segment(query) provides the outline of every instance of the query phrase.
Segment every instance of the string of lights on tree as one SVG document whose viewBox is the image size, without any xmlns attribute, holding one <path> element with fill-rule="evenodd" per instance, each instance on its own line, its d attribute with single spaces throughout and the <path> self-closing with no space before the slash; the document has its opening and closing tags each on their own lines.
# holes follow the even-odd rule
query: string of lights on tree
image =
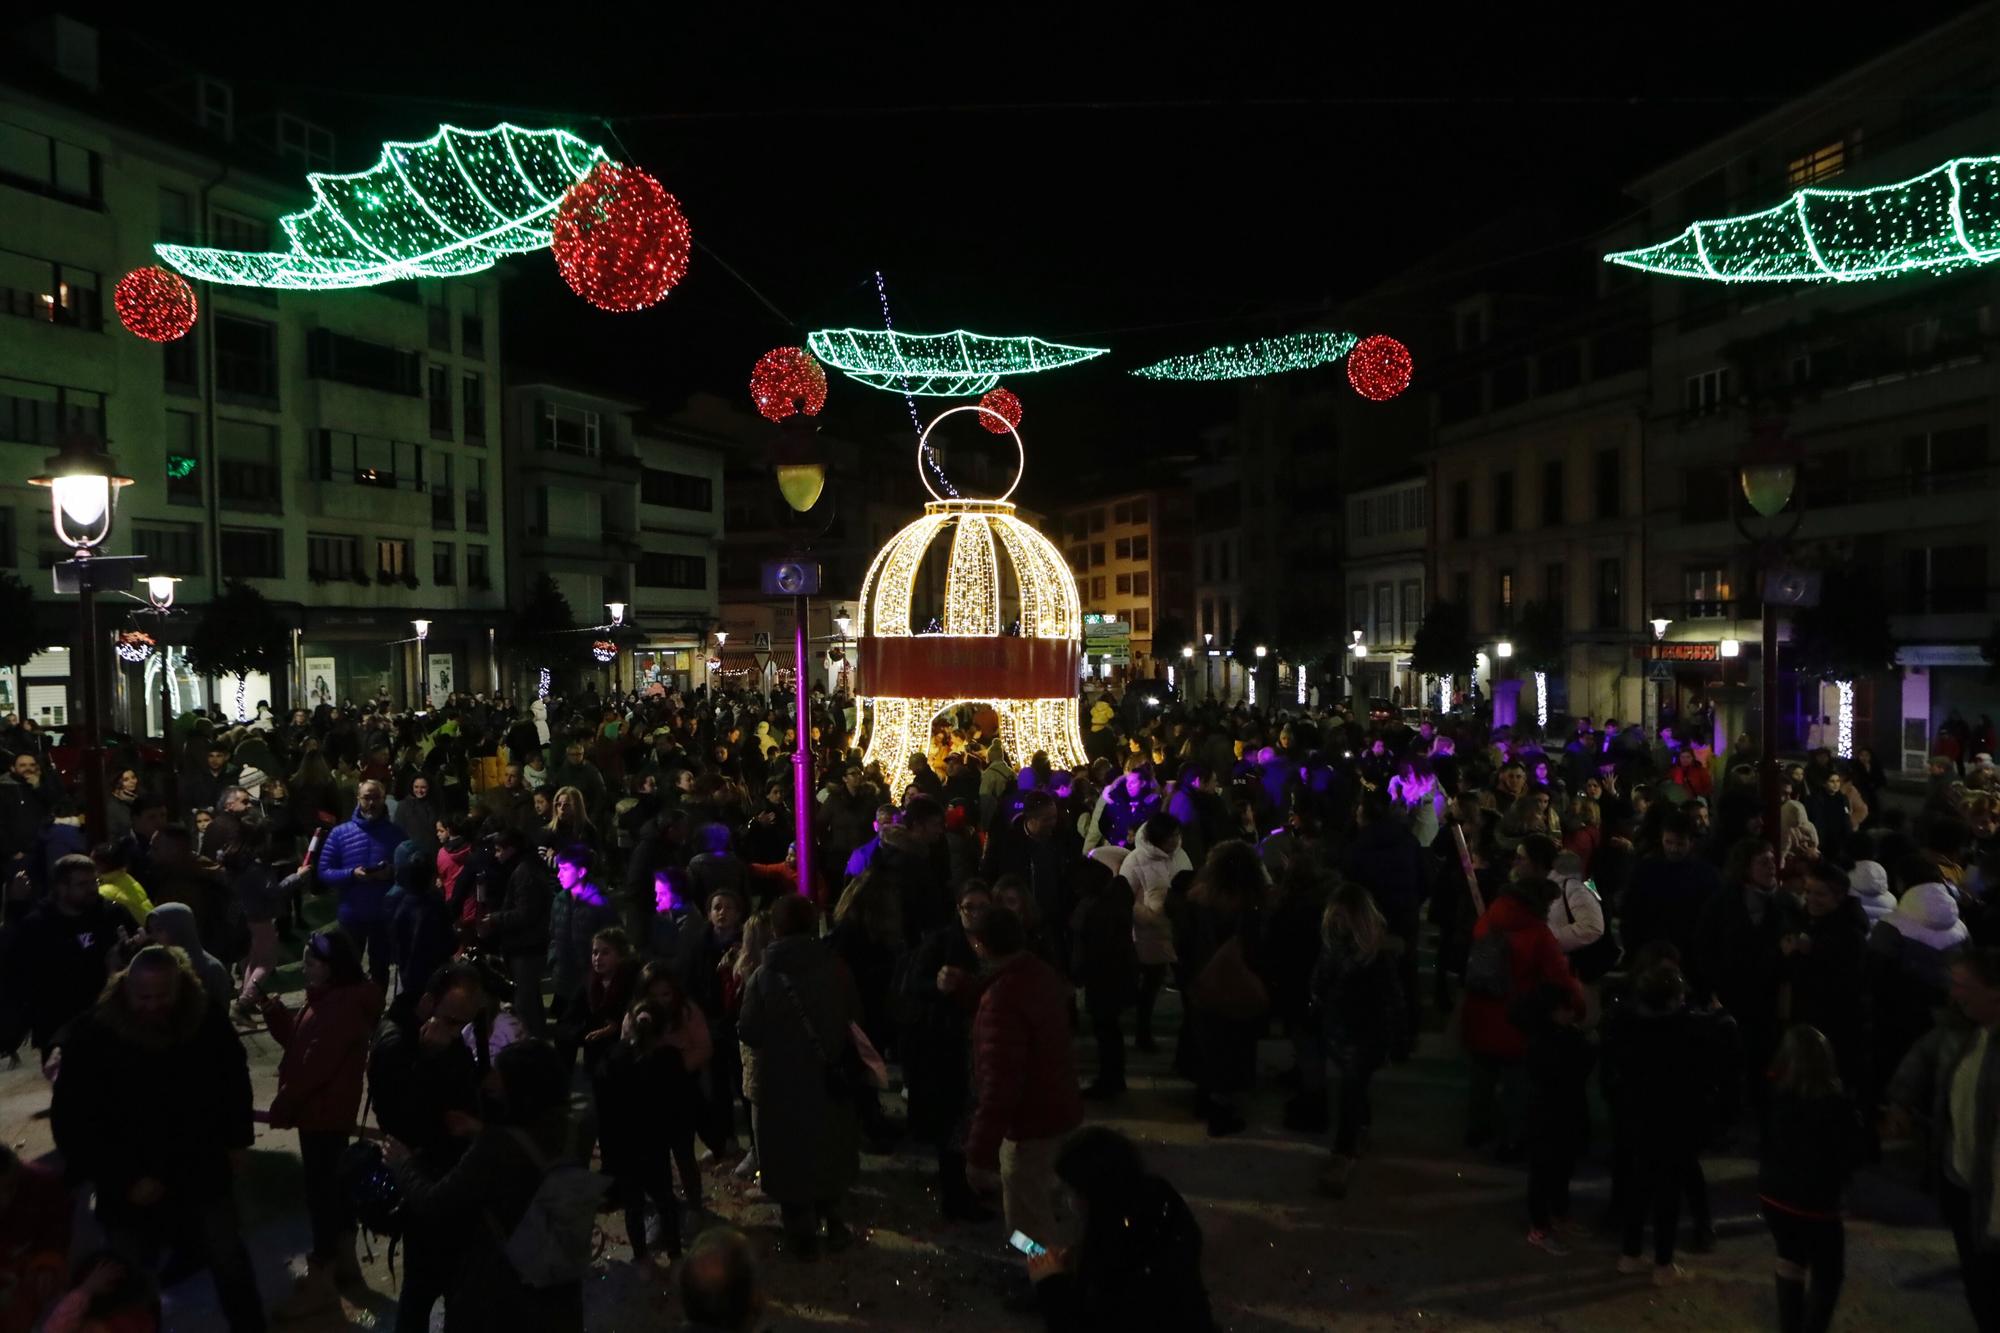
<svg viewBox="0 0 2000 1333">
<path fill-rule="evenodd" d="M 808 335 L 807 346 L 823 362 L 865 385 L 894 392 L 907 392 L 916 396 L 973 397 L 995 387 L 1003 376 L 1025 374 L 1069 366 L 1106 354 L 1110 349 L 1062 345 L 1030 336 L 995 337 L 958 330 L 942 334 L 921 335 L 882 330 L 848 328 L 814 331 Z"/>
<path fill-rule="evenodd" d="M 457 276 L 489 268 L 501 255 L 535 252 L 550 246 L 552 218 L 572 187 L 609 159 L 602 149 L 560 129 L 535 130 L 504 124 L 484 131 L 445 126 L 421 142 L 388 142 L 375 166 L 350 174 L 310 173 L 307 179 L 315 201 L 305 210 L 283 216 L 279 224 L 292 243 L 284 252 L 258 253 L 161 243 L 154 250 L 166 264 L 188 277 L 227 284 L 301 290 L 361 287 L 411 278 Z"/>
<path fill-rule="evenodd" d="M 1782 202 L 1756 213 L 1695 221 L 1665 243 L 1606 254 L 1607 262 L 1662 275 L 1730 282 L 1855 281 L 1920 272 L 1940 273 L 2000 259 L 2000 156 L 1957 158 L 1902 182 L 1863 189 L 1802 188 Z"/>
</svg>

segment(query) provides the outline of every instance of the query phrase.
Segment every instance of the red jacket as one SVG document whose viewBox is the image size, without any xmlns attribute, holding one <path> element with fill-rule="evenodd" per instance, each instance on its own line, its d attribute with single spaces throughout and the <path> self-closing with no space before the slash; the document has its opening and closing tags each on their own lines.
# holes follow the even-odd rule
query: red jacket
<svg viewBox="0 0 2000 1333">
<path fill-rule="evenodd" d="M 977 1105 L 967 1140 L 966 1155 L 971 1166 L 995 1170 L 1002 1139 L 1019 1141 L 1049 1138 L 1065 1134 L 1083 1121 L 1083 1108 L 1075 1074 L 1068 1010 L 1070 987 L 1045 961 L 1023 950 L 996 970 L 981 994 L 972 1030 Z"/>
<path fill-rule="evenodd" d="M 354 1127 L 361 1104 L 364 1074 L 370 1042 L 382 1013 L 382 997 L 372 982 L 364 980 L 309 993 L 304 1007 L 295 1013 L 274 1002 L 265 1010 L 272 1036 L 285 1048 L 278 1075 L 278 1091 L 270 1109 L 272 1127 L 319 1131 L 349 1131 Z"/>
<path fill-rule="evenodd" d="M 1707 797 L 1712 796 L 1714 784 L 1713 777 L 1707 768 L 1698 762 L 1691 765 L 1683 765 L 1677 762 L 1669 769 L 1668 776 L 1670 781 L 1686 790 L 1690 796 Z"/>
<path fill-rule="evenodd" d="M 1545 918 L 1517 896 L 1504 891 L 1477 921 L 1473 931 L 1474 944 L 1496 931 L 1506 931 L 1512 984 L 1506 999 L 1466 992 L 1462 1012 L 1463 1043 L 1470 1053 L 1502 1060 L 1519 1060 L 1526 1055 L 1526 1039 L 1507 1015 L 1513 1001 L 1547 983 L 1566 987 L 1579 1014 L 1585 1007 L 1583 992 Z"/>
</svg>

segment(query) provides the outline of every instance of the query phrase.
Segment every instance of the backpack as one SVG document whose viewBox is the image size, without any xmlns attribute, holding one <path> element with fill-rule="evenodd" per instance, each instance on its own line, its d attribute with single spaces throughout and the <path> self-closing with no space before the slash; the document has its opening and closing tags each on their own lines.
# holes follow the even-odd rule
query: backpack
<svg viewBox="0 0 2000 1333">
<path fill-rule="evenodd" d="M 542 1289 L 583 1281 L 595 1252 L 593 1241 L 599 1207 L 609 1182 L 573 1161 L 549 1159 L 523 1130 L 511 1127 L 506 1130 L 523 1149 L 542 1174 L 533 1197 L 511 1233 L 502 1239 L 502 1251 L 518 1278 L 529 1288 Z M 498 1236 L 498 1224 L 488 1215 L 489 1225 Z"/>
<path fill-rule="evenodd" d="M 1508 931 L 1496 929 L 1474 941 L 1469 952 L 1464 974 L 1464 983 L 1468 993 L 1503 1000 L 1512 992 L 1512 976 Z"/>
<path fill-rule="evenodd" d="M 1577 979 L 1585 984 L 1597 981 L 1616 968 L 1621 956 L 1619 947 L 1613 936 L 1610 923 L 1607 918 L 1603 934 L 1596 940 L 1570 954 L 1568 960 Z M 1559 885 L 1565 913 L 1573 926 L 1576 919 L 1569 905 L 1569 883 Z M 1581 883 L 1585 892 L 1596 894 L 1594 883 L 1586 879 Z"/>
</svg>

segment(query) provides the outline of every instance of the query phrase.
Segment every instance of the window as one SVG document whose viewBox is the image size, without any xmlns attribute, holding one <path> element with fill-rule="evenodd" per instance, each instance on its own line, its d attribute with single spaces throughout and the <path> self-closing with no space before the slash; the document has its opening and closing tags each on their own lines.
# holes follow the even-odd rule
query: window
<svg viewBox="0 0 2000 1333">
<path fill-rule="evenodd" d="M 1201 546 L 1201 581 L 1205 583 L 1213 582 L 1215 577 L 1214 572 L 1215 566 L 1213 546 L 1204 542 Z"/>
<path fill-rule="evenodd" d="M 1132 584 L 1132 593 L 1136 596 L 1145 597 L 1150 595 L 1150 572 L 1141 571 L 1130 576 Z"/>
<path fill-rule="evenodd" d="M 1470 536 L 1470 518 L 1471 502 L 1469 481 L 1462 481 L 1453 482 L 1452 493 L 1451 531 L 1453 538 L 1463 540 Z"/>
<path fill-rule="evenodd" d="M 1104 542 L 1095 542 L 1090 545 L 1090 562 L 1093 568 L 1106 564 L 1105 552 L 1106 548 Z"/>
<path fill-rule="evenodd" d="M 152 570 L 188 576 L 199 575 L 203 570 L 201 527 L 194 523 L 135 520 L 132 526 L 133 549 L 136 554 L 146 557 Z"/>
<path fill-rule="evenodd" d="M 431 522 L 434 529 L 453 529 L 456 524 L 456 496 L 453 482 L 454 460 L 449 453 L 436 452 L 433 456 L 431 490 Z"/>
<path fill-rule="evenodd" d="M 1121 502 L 1113 506 L 1111 523 L 1118 525 L 1128 525 L 1131 521 L 1131 507 L 1129 502 Z"/>
<path fill-rule="evenodd" d="M 1471 577 L 1468 571 L 1456 571 L 1453 576 L 1453 600 L 1455 604 L 1469 609 L 1471 596 Z"/>
<path fill-rule="evenodd" d="M 1399 590 L 1400 606 L 1399 610 L 1400 642 L 1406 642 L 1413 639 L 1422 617 L 1422 586 L 1419 580 L 1407 580 L 1402 583 Z"/>
<path fill-rule="evenodd" d="M 1373 642 L 1386 643 L 1395 641 L 1395 626 L 1394 622 L 1395 602 L 1393 585 L 1381 582 L 1373 588 L 1373 630 L 1370 637 Z"/>
<path fill-rule="evenodd" d="M 491 582 L 488 564 L 488 547 L 484 545 L 468 545 L 466 549 L 466 579 L 468 588 L 481 589 L 490 588 Z"/>
<path fill-rule="evenodd" d="M 461 383 L 462 412 L 465 436 L 468 443 L 482 443 L 485 437 L 486 405 L 483 388 L 483 375 L 478 372 L 464 372 Z"/>
<path fill-rule="evenodd" d="M 1145 499 L 1137 499 L 1131 502 L 1131 516 L 1130 521 L 1135 524 L 1146 524 L 1149 520 L 1149 501 Z"/>
<path fill-rule="evenodd" d="M 662 469 L 644 468 L 641 473 L 641 499 L 643 503 L 698 512 L 713 512 L 713 481 L 706 477 Z"/>
<path fill-rule="evenodd" d="M 1543 527 L 1554 527 L 1563 525 L 1565 506 L 1564 483 L 1564 468 L 1561 459 L 1551 459 L 1543 464 L 1542 491 L 1542 512 L 1541 519 Z"/>
<path fill-rule="evenodd" d="M 1514 575 L 1511 568 L 1504 568 L 1497 571 L 1496 590 L 1496 623 L 1498 628 L 1505 629 L 1511 628 L 1514 622 L 1514 610 L 1515 596 Z"/>
<path fill-rule="evenodd" d="M 456 585 L 455 546 L 450 542 L 434 542 L 432 546 L 433 563 L 432 582 L 438 587 L 451 587 Z"/>
<path fill-rule="evenodd" d="M 97 205 L 102 203 L 102 167 L 98 153 L 13 124 L 0 122 L 0 179 L 22 188 L 74 202 Z"/>
<path fill-rule="evenodd" d="M 1615 446 L 1598 450 L 1594 456 L 1593 479 L 1594 513 L 1598 519 L 1614 519 L 1620 516 L 1622 509 L 1622 463 L 1621 450 Z"/>
<path fill-rule="evenodd" d="M 1131 539 L 1131 557 L 1136 560 L 1144 561 L 1150 559 L 1150 536 L 1141 535 Z"/>
<path fill-rule="evenodd" d="M 319 434 L 320 481 L 350 481 L 355 484 L 392 489 L 423 490 L 423 447 L 413 443 L 349 432 L 322 429 Z"/>
<path fill-rule="evenodd" d="M 1483 304 L 1475 304 L 1460 308 L 1456 315 L 1455 326 L 1456 350 L 1465 351 L 1476 347 L 1486 342 L 1486 318 Z"/>
<path fill-rule="evenodd" d="M 1128 537 L 1116 538 L 1113 544 L 1115 558 L 1122 561 L 1132 559 L 1132 540 Z"/>
<path fill-rule="evenodd" d="M 444 366 L 433 364 L 427 368 L 427 392 L 431 433 L 435 438 L 452 439 L 454 429 L 449 370 Z"/>
<path fill-rule="evenodd" d="M 14 568 L 18 561 L 18 540 L 15 524 L 15 511 L 10 507 L 0 508 L 0 568 Z"/>
<path fill-rule="evenodd" d="M 1985 611 L 1988 605 L 1987 582 L 1987 548 L 1983 543 L 1911 549 L 1905 552 L 1907 591 L 1910 611 L 1948 614 Z"/>
<path fill-rule="evenodd" d="M 351 337 L 322 328 L 312 330 L 307 336 L 307 372 L 312 377 L 408 396 L 417 396 L 422 390 L 419 376 L 420 354 L 382 344 Z"/>
<path fill-rule="evenodd" d="M 542 450 L 569 453 L 587 457 L 598 457 L 601 447 L 601 427 L 597 411 L 544 401 L 537 446 Z"/>
<path fill-rule="evenodd" d="M 1617 629 L 1623 626 L 1622 601 L 1622 562 L 1618 557 L 1598 559 L 1596 571 L 1596 627 L 1600 629 Z"/>
<path fill-rule="evenodd" d="M 1104 531 L 1106 514 L 1104 509 L 1098 508 L 1090 511 L 1088 517 L 1088 532 L 1093 533 Z"/>
<path fill-rule="evenodd" d="M 1684 386 L 1684 413 L 1689 416 L 1709 415 L 1721 411 L 1724 407 L 1729 388 L 1730 371 L 1726 366 L 1687 377 Z"/>
<path fill-rule="evenodd" d="M 199 338 L 184 337 L 162 346 L 163 386 L 167 392 L 192 395 L 199 393 Z"/>
<path fill-rule="evenodd" d="M 1719 521 L 1728 517 L 1737 483 L 1735 469 L 1711 465 L 1682 468 L 1682 480 L 1684 496 L 1682 518 L 1689 522 Z"/>
<path fill-rule="evenodd" d="M 222 566 L 232 577 L 279 578 L 283 576 L 283 532 L 278 529 L 223 526 L 219 532 L 220 556 Z"/>
<path fill-rule="evenodd" d="M 1514 359 L 1496 366 L 1491 372 L 1489 386 L 1489 400 L 1492 408 L 1497 410 L 1516 405 L 1526 400 L 1529 393 L 1529 362 L 1524 359 Z"/>
<path fill-rule="evenodd" d="M 1143 607 L 1133 609 L 1131 617 L 1133 631 L 1137 633 L 1150 633 L 1150 609 Z"/>
<path fill-rule="evenodd" d="M 705 556 L 655 552 L 642 552 L 635 568 L 634 582 L 638 587 L 702 590 L 707 588 L 707 560 Z"/>
<path fill-rule="evenodd" d="M 221 394 L 276 402 L 279 394 L 275 326 L 265 322 L 218 314 L 213 320 L 216 355 L 216 383 Z"/>
<path fill-rule="evenodd" d="M 248 252 L 261 252 L 269 250 L 269 225 L 261 219 L 216 208 L 211 214 L 212 244 L 217 247 Z"/>
<path fill-rule="evenodd" d="M 1073 571 L 1080 572 L 1088 569 L 1088 546 L 1081 546 L 1072 549 L 1069 553 L 1069 562 Z"/>
<path fill-rule="evenodd" d="M 1514 496 L 1514 473 L 1510 470 L 1494 473 L 1492 487 L 1493 513 L 1493 530 L 1497 535 L 1513 532 L 1515 511 Z"/>
<path fill-rule="evenodd" d="M 233 89 L 228 85 L 212 78 L 198 77 L 195 81 L 194 120 L 202 128 L 216 130 L 225 140 L 233 137 Z"/>
<path fill-rule="evenodd" d="M 1787 167 L 1787 185 L 1795 189 L 1822 181 L 1842 174 L 1846 163 L 1846 143 L 1844 139 L 1839 139 L 1805 151 L 1799 156 L 1790 160 Z"/>
<path fill-rule="evenodd" d="M 1582 343 L 1571 342 L 1542 353 L 1538 361 L 1536 392 L 1541 395 L 1553 394 L 1576 387 L 1582 379 Z"/>
<path fill-rule="evenodd" d="M 195 244 L 200 239 L 196 232 L 191 197 L 187 192 L 162 186 L 159 193 L 160 230 L 165 241 L 180 244 Z"/>
<path fill-rule="evenodd" d="M 164 457 L 165 490 L 170 505 L 199 505 L 203 503 L 203 479 L 199 470 L 200 448 L 200 418 L 192 413 L 170 411 L 165 414 Z"/>
<path fill-rule="evenodd" d="M 354 579 L 360 572 L 360 539 L 354 536 L 330 534 L 308 533 L 308 576 L 315 581 Z"/>
<path fill-rule="evenodd" d="M 602 539 L 602 497 L 598 492 L 563 486 L 542 486 L 535 494 L 537 524 L 543 536 L 598 541 Z"/>
<path fill-rule="evenodd" d="M 102 327 L 101 279 L 97 271 L 9 251 L 0 251 L 0 313 L 94 331 Z"/>
<path fill-rule="evenodd" d="M 483 319 L 476 313 L 466 313 L 461 318 L 461 349 L 464 356 L 484 359 L 483 330 Z"/>
<path fill-rule="evenodd" d="M 1233 541 L 1224 538 L 1217 544 L 1219 577 L 1220 581 L 1227 583 L 1231 578 L 1231 568 L 1232 554 L 1234 547 Z"/>
<path fill-rule="evenodd" d="M 331 172 L 334 160 L 333 136 L 327 129 L 289 114 L 280 113 L 277 118 L 277 146 L 280 157 L 311 171 Z"/>
<path fill-rule="evenodd" d="M 217 488 L 221 502 L 233 508 L 279 512 L 282 507 L 281 475 L 278 464 L 277 429 L 274 425 L 219 418 L 215 424 Z"/>
<path fill-rule="evenodd" d="M 1118 595 L 1129 596 L 1133 593 L 1131 574 L 1120 574 L 1115 576 L 1114 590 Z"/>
<path fill-rule="evenodd" d="M 1691 619 L 1720 618 L 1728 615 L 1732 592 L 1727 568 L 1722 566 L 1685 567 L 1683 577 L 1686 616 Z"/>
<path fill-rule="evenodd" d="M 1568 603 L 1568 565 L 1559 562 L 1546 565 L 1543 582 L 1543 601 L 1551 607 L 1555 625 L 1559 628 L 1566 628 L 1569 620 Z"/>
<path fill-rule="evenodd" d="M 1987 461 L 1987 427 L 1983 424 L 1909 435 L 1903 442 L 1902 459 L 1904 470 L 1911 475 L 1913 491 L 1955 490 L 1964 484 L 1964 474 L 1982 469 Z"/>
<path fill-rule="evenodd" d="M 468 484 L 465 497 L 465 528 L 471 532 L 483 532 L 487 530 L 487 501 L 485 484 L 486 464 L 484 458 L 467 459 L 469 469 Z M 468 578 L 470 573 L 471 550 L 478 548 L 468 547 Z"/>
<path fill-rule="evenodd" d="M 1091 579 L 1091 590 L 1090 595 L 1094 603 L 1101 603 L 1106 594 L 1106 579 L 1102 576 L 1096 576 Z"/>
<path fill-rule="evenodd" d="M 414 573 L 411 563 L 411 543 L 406 539 L 384 539 L 376 540 L 376 574 L 379 582 L 403 578 Z"/>
<path fill-rule="evenodd" d="M 426 306 L 427 330 L 427 340 L 429 348 L 434 351 L 451 352 L 450 310 L 446 304 L 439 303 Z"/>
<path fill-rule="evenodd" d="M 105 435 L 105 396 L 98 392 L 0 377 L 0 439 L 53 447 L 61 436 L 75 432 L 103 439 Z"/>
</svg>

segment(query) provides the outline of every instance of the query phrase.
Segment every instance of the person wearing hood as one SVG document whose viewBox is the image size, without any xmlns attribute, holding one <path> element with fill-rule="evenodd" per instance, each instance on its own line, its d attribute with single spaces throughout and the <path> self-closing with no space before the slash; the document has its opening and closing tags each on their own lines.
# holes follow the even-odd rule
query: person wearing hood
<svg viewBox="0 0 2000 1333">
<path fill-rule="evenodd" d="M 419 773 L 410 782 L 408 795 L 396 804 L 393 820 L 405 840 L 416 844 L 418 855 L 427 860 L 434 858 L 439 846 L 436 827 L 442 817 L 439 805 L 432 796 L 430 778 Z"/>
<path fill-rule="evenodd" d="M 1140 969 L 1134 1046 L 1143 1053 L 1156 1050 L 1152 1029 L 1153 1008 L 1169 967 L 1177 961 L 1173 943 L 1173 926 L 1167 912 L 1168 896 L 1175 878 L 1194 869 L 1182 843 L 1182 825 L 1173 815 L 1158 811 L 1145 821 L 1134 836 L 1132 850 L 1115 869 L 1130 885 L 1133 898 L 1133 941 Z"/>
<path fill-rule="evenodd" d="M 450 960 L 457 946 L 451 911 L 432 866 L 419 857 L 409 857 L 397 871 L 396 883 L 386 902 L 390 918 L 391 952 L 396 967 L 398 995 L 423 988 L 438 969 Z"/>
<path fill-rule="evenodd" d="M 387 982 L 390 965 L 387 896 L 393 881 L 396 848 L 404 839 L 403 831 L 388 817 L 385 789 L 380 781 L 368 780 L 357 786 L 354 816 L 330 830 L 321 851 L 316 875 L 321 886 L 338 894 L 338 921 L 359 947 L 365 947 L 370 974 L 380 986 Z"/>
<path fill-rule="evenodd" d="M 10 1007 L 25 1015 L 34 1046 L 45 1062 L 64 1028 L 92 1007 L 118 963 L 121 944 L 137 926 L 123 908 L 106 899 L 99 891 L 96 864 L 87 856 L 69 856 L 55 863 L 49 894 L 23 920 L 7 954 L 4 982 Z"/>
<path fill-rule="evenodd" d="M 1861 905 L 1852 894 L 1848 875 L 1829 862 L 1810 863 L 1805 872 L 1803 918 L 1799 932 L 1779 942 L 1791 995 L 1790 1023 L 1811 1025 L 1827 1039 L 1835 1053 L 1841 1083 L 1852 1094 L 1861 1094 L 1872 1085 L 1863 1077 L 1868 1068 L 1865 960 L 1868 924 Z"/>
<path fill-rule="evenodd" d="M 1107 1127 L 1089 1126 L 1070 1135 L 1056 1155 L 1053 1170 L 1078 1205 L 1082 1238 L 1071 1247 L 1051 1248 L 1025 1260 L 1048 1333 L 1084 1333 L 1117 1327 L 1142 1328 L 1152 1333 L 1212 1333 L 1216 1326 L 1201 1273 L 1202 1231 L 1187 1204 L 1168 1181 L 1147 1171 L 1140 1153 L 1128 1138 Z"/>
<path fill-rule="evenodd" d="M 218 959 L 204 949 L 196 917 L 192 909 L 182 903 L 166 903 L 156 906 L 145 922 L 146 935 L 153 942 L 168 945 L 182 951 L 211 1003 L 226 1011 L 236 994 L 228 968 Z"/>
<path fill-rule="evenodd" d="M 309 937 L 302 960 L 306 1002 L 295 1013 L 277 996 L 259 992 L 258 1003 L 272 1036 L 284 1050 L 269 1119 L 274 1129 L 297 1129 L 311 1236 L 307 1270 L 277 1314 L 286 1321 L 340 1310 L 339 1288 L 363 1294 L 367 1288 L 354 1253 L 355 1232 L 337 1169 L 360 1108 L 370 1041 L 382 1012 L 382 995 L 363 972 L 357 949 L 343 933 L 321 932 Z"/>
<path fill-rule="evenodd" d="M 1890 889 L 1888 875 L 1883 865 L 1872 859 L 1857 859 L 1848 877 L 1850 891 L 1871 927 L 1889 915 L 1896 907 L 1897 899 Z"/>
<path fill-rule="evenodd" d="M 96 1213 L 113 1249 L 141 1268 L 152 1269 L 166 1246 L 200 1253 L 214 1282 L 225 1325 L 234 1333 L 261 1333 L 267 1322 L 253 1266 L 241 1233 L 233 1190 L 237 1163 L 253 1142 L 252 1093 L 247 1057 L 223 1005 L 214 1004 L 177 949 L 149 944 L 113 977 L 94 1008 L 74 1023 L 62 1045 L 62 1069 L 54 1085 L 50 1122 L 71 1184 L 93 1190 Z"/>
<path fill-rule="evenodd" d="M 860 1131 L 855 1099 L 847 1083 L 849 1028 L 860 1019 L 860 1005 L 852 984 L 814 937 L 817 912 L 808 899 L 796 895 L 780 899 L 769 909 L 774 936 L 761 965 L 745 985 L 733 1035 L 757 1054 L 758 1076 L 753 1109 L 763 1191 L 780 1205 L 783 1226 L 792 1252 L 804 1260 L 817 1257 L 822 1224 L 828 1251 L 838 1253 L 853 1241 L 843 1215 L 845 1197 L 857 1177 Z"/>
<path fill-rule="evenodd" d="M 1917 884 L 1906 890 L 1891 913 L 1873 926 L 1867 941 L 1866 977 L 1873 1022 L 1875 1068 L 1885 1074 L 1896 1069 L 1910 1048 L 1932 1028 L 1936 1010 L 1946 1002 L 1950 986 L 1949 957 L 1968 943 L 1970 933 L 1959 917 L 1956 897 L 1945 883 Z"/>
</svg>

